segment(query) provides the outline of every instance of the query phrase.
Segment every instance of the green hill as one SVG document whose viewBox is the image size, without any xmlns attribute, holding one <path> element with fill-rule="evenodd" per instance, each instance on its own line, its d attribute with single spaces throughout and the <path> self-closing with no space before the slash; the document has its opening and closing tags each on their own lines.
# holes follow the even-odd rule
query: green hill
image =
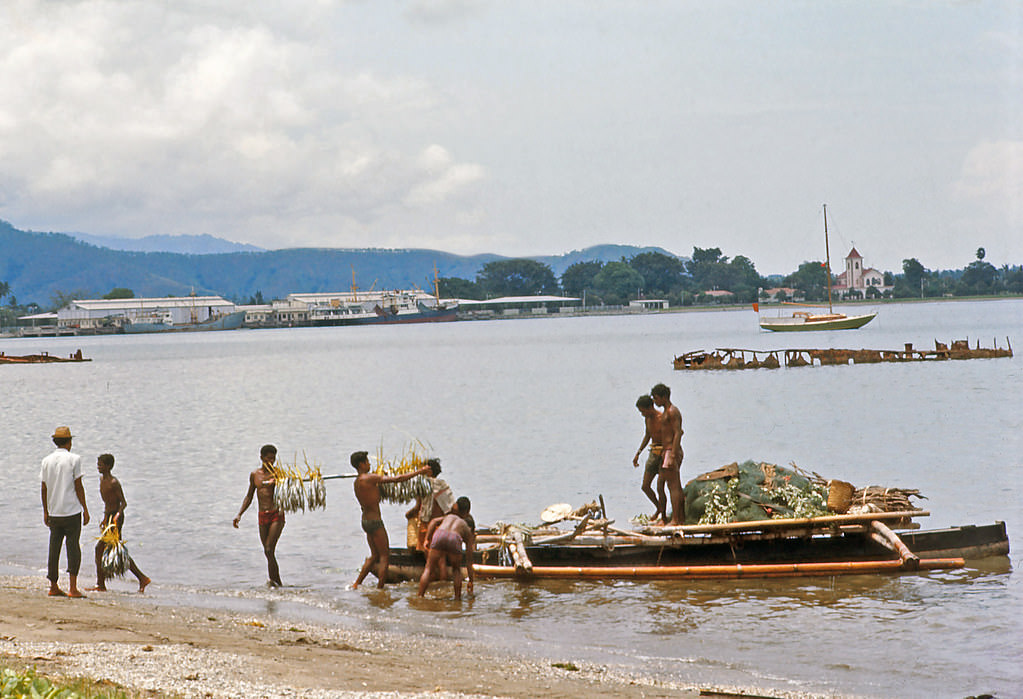
<svg viewBox="0 0 1023 699">
<path fill-rule="evenodd" d="M 46 308 L 57 293 L 97 299 L 114 288 L 128 288 L 141 297 L 196 294 L 214 294 L 241 301 L 260 291 L 265 299 L 281 298 L 290 293 L 342 291 L 351 287 L 353 272 L 359 288 L 431 288 L 435 265 L 439 276 L 474 279 L 480 268 L 489 262 L 508 258 L 493 254 L 463 256 L 428 249 L 322 249 L 306 248 L 213 254 L 192 254 L 120 251 L 84 243 L 67 234 L 22 231 L 0 220 L 0 280 L 8 282 L 11 293 L 21 305 L 35 302 Z M 607 245 L 555 256 L 530 258 L 549 264 L 558 277 L 573 262 L 591 260 L 616 260 L 650 250 L 670 254 L 659 248 Z"/>
</svg>

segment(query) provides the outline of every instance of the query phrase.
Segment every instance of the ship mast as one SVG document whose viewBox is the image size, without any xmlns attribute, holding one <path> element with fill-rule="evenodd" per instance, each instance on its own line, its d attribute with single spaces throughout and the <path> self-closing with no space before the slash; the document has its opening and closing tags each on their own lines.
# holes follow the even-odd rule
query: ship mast
<svg viewBox="0 0 1023 699">
<path fill-rule="evenodd" d="M 826 210 L 826 204 L 823 205 L 824 226 L 826 249 L 826 266 L 828 297 L 829 313 L 833 313 L 832 303 L 831 282 L 830 254 L 829 247 Z"/>
</svg>

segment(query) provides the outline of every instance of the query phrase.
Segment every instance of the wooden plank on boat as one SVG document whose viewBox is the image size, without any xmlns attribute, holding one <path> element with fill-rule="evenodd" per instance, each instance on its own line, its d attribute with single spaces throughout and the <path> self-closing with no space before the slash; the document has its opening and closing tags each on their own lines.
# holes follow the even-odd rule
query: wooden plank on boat
<svg viewBox="0 0 1023 699">
<path fill-rule="evenodd" d="M 941 559 L 920 559 L 918 568 L 910 568 L 900 559 L 873 561 L 852 561 L 809 563 L 714 565 L 691 566 L 642 566 L 636 567 L 614 566 L 534 566 L 528 575 L 510 566 L 474 564 L 475 574 L 482 577 L 532 579 L 552 578 L 563 579 L 705 579 L 822 576 L 853 574 L 863 574 L 917 570 L 938 570 L 960 568 L 966 564 L 962 558 L 945 558 Z"/>
<path fill-rule="evenodd" d="M 880 521 L 875 520 L 871 522 L 871 529 L 889 543 L 898 554 L 903 563 L 909 568 L 915 568 L 919 566 L 920 558 L 914 554 L 910 550 L 894 531 Z"/>
<path fill-rule="evenodd" d="M 810 518 L 783 518 L 719 524 L 666 526 L 653 528 L 649 527 L 640 531 L 644 533 L 677 533 L 682 534 L 739 531 L 753 531 L 767 529 L 804 528 L 808 527 L 823 528 L 842 524 L 861 523 L 868 524 L 873 520 L 886 521 L 928 516 L 931 512 L 923 510 L 910 510 L 908 511 L 854 514 L 834 515 Z"/>
</svg>

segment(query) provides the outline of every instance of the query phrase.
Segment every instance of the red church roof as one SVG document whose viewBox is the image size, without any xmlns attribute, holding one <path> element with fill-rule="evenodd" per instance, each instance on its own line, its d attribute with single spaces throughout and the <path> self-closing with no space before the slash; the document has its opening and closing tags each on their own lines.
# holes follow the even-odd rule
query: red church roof
<svg viewBox="0 0 1023 699">
<path fill-rule="evenodd" d="M 858 258 L 862 259 L 862 257 L 855 248 L 852 248 L 851 252 L 846 256 L 846 259 L 854 258 Z"/>
</svg>

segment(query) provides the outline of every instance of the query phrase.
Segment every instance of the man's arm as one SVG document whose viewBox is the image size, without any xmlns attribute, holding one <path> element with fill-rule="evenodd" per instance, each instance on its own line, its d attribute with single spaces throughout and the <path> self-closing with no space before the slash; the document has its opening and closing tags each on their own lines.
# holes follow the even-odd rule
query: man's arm
<svg viewBox="0 0 1023 699">
<path fill-rule="evenodd" d="M 430 466 L 425 466 L 413 472 L 397 475 L 380 476 L 378 483 L 393 483 L 405 481 L 417 476 L 430 472 Z"/>
<path fill-rule="evenodd" d="M 680 443 L 682 435 L 682 423 L 680 410 L 679 412 L 676 406 L 672 412 L 671 419 L 673 435 L 673 439 L 672 441 L 673 447 L 680 447 Z"/>
<path fill-rule="evenodd" d="M 239 527 L 240 518 L 250 505 L 252 501 L 255 491 L 255 483 L 253 475 L 250 473 L 247 493 L 244 499 L 238 514 L 233 521 L 233 525 L 236 529 Z"/>
<path fill-rule="evenodd" d="M 80 476 L 74 480 L 74 487 L 76 495 L 83 509 L 83 516 L 82 525 L 88 525 L 90 518 L 85 496 L 84 487 L 82 483 L 82 477 Z"/>
<path fill-rule="evenodd" d="M 425 540 L 426 545 L 429 546 L 432 539 L 433 534 L 439 524 L 443 521 L 444 517 L 439 517 L 432 519 L 429 523 L 426 531 Z"/>
<path fill-rule="evenodd" d="M 115 478 L 113 485 L 114 493 L 116 497 L 117 507 L 116 518 L 119 528 L 123 522 L 124 514 L 127 504 L 120 481 Z"/>
<path fill-rule="evenodd" d="M 41 497 L 43 509 L 44 517 L 44 524 L 49 526 L 49 515 L 48 511 L 47 490 L 47 486 L 45 481 L 41 481 Z"/>
<path fill-rule="evenodd" d="M 474 557 L 476 536 L 475 533 L 471 528 L 467 527 L 469 534 L 465 541 L 466 546 L 465 555 L 465 566 L 467 569 L 467 575 L 468 579 L 467 586 L 467 592 L 472 594 L 474 590 L 474 581 L 475 577 L 474 566 Z"/>
<path fill-rule="evenodd" d="M 639 464 L 638 460 L 642 452 L 649 442 L 651 438 L 649 427 L 648 424 L 645 432 L 644 437 L 639 448 L 636 453 L 633 460 L 633 465 L 638 468 Z"/>
</svg>

